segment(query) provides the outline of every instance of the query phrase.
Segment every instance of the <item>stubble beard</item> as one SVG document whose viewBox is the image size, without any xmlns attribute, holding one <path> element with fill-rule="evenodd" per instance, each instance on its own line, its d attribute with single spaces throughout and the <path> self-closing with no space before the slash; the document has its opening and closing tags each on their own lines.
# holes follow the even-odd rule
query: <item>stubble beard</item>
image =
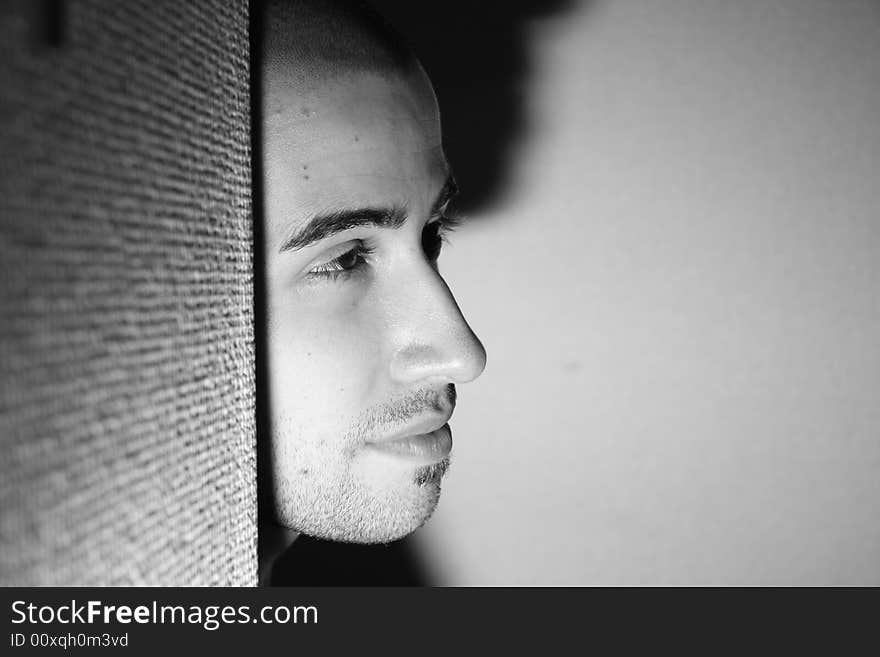
<svg viewBox="0 0 880 657">
<path fill-rule="evenodd" d="M 447 457 L 436 463 L 418 468 L 415 473 L 413 479 L 414 483 L 420 487 L 424 487 L 433 484 L 437 486 L 439 495 L 440 482 L 449 469 L 451 464 L 451 458 Z"/>
</svg>

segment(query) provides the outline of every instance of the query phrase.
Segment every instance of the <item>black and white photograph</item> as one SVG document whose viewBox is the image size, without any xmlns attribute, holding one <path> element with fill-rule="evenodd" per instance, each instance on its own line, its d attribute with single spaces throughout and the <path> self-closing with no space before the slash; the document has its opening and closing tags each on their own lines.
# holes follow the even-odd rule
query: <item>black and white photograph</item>
<svg viewBox="0 0 880 657">
<path fill-rule="evenodd" d="M 369 0 L 10 0 L 0 5 L 0 585 L 21 591 L 69 587 L 200 587 L 302 590 L 317 588 L 872 588 L 880 585 L 880 4 L 872 0 Z M 49 622 L 23 605 L 12 607 L 11 645 L 59 645 L 24 624 Z M 128 622 L 85 603 L 83 616 Z"/>
</svg>

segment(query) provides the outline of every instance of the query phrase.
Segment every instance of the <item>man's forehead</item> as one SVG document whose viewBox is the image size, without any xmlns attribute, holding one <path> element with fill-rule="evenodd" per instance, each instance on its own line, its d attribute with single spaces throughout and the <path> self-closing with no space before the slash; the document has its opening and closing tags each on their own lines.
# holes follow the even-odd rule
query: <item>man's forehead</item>
<svg viewBox="0 0 880 657">
<path fill-rule="evenodd" d="M 266 190 L 270 238 L 274 241 L 290 230 L 291 224 L 303 223 L 310 214 L 344 207 L 402 205 L 431 202 L 428 196 L 436 193 L 449 174 L 442 148 L 439 119 L 432 91 L 421 89 L 411 82 L 361 74 L 349 80 L 342 79 L 308 93 L 297 93 L 295 86 L 274 82 L 265 118 Z"/>
<path fill-rule="evenodd" d="M 393 141 L 395 136 L 407 141 L 423 140 L 432 145 L 440 142 L 439 117 L 432 89 L 427 83 L 416 76 L 392 76 L 363 72 L 331 78 L 317 85 L 305 88 L 290 77 L 282 75 L 272 76 L 267 84 L 264 110 L 267 138 L 296 144 L 302 149 L 314 151 L 326 145 L 329 152 L 337 151 L 330 146 L 343 146 L 372 138 L 384 141 Z"/>
</svg>

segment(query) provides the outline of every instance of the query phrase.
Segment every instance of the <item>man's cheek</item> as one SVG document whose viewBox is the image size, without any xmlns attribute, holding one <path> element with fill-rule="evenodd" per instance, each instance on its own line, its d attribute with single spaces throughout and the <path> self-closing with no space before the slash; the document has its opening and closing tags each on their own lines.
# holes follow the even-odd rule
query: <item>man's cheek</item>
<svg viewBox="0 0 880 657">
<path fill-rule="evenodd" d="M 373 379 L 377 370 L 381 368 L 381 347 L 367 323 L 354 318 L 350 321 L 331 321 L 315 322 L 313 331 L 300 336 L 301 342 L 299 349 L 302 366 L 331 388 L 357 389 Z"/>
<path fill-rule="evenodd" d="M 313 343 L 308 345 L 300 344 L 297 349 L 286 348 L 282 344 L 269 355 L 272 359 L 271 370 L 272 398 L 299 418 L 323 418 L 319 423 L 342 421 L 347 425 L 369 398 L 374 377 L 370 373 L 375 367 L 371 360 L 364 358 L 365 351 L 347 347 L 335 348 L 330 343 Z"/>
</svg>

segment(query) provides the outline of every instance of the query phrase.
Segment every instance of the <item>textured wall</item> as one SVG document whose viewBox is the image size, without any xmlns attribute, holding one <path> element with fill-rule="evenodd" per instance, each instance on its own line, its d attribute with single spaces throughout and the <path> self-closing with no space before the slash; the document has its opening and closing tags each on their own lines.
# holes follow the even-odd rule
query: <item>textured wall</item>
<svg viewBox="0 0 880 657">
<path fill-rule="evenodd" d="M 0 346 L 0 584 L 251 584 L 256 580 L 256 532 L 247 4 L 244 0 L 188 2 L 5 2 L 0 9 Z"/>
</svg>

